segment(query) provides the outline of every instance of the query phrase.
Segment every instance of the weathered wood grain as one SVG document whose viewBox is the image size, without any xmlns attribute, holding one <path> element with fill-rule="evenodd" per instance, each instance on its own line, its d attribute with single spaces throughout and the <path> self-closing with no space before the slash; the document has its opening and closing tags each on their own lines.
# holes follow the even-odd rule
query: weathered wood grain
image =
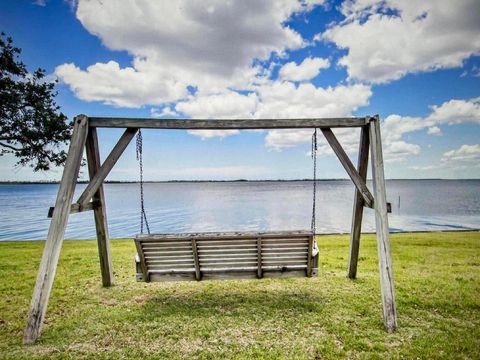
<svg viewBox="0 0 480 360">
<path fill-rule="evenodd" d="M 98 205 L 94 209 L 94 218 L 96 229 L 101 274 L 102 278 L 102 283 L 104 287 L 109 287 L 114 283 L 109 236 L 106 212 L 106 206 L 103 186 L 101 183 L 97 190 L 92 197 L 92 202 Z M 86 144 L 86 154 L 90 181 L 100 171 L 100 158 L 97 131 L 96 128 L 89 128 Z"/>
<path fill-rule="evenodd" d="M 291 238 L 297 238 L 306 236 L 312 233 L 311 231 L 301 230 L 290 230 L 288 231 L 256 232 L 257 231 L 235 232 L 213 232 L 191 233 L 167 234 L 138 234 L 136 237 L 144 242 L 155 241 L 155 239 L 171 239 L 174 241 L 190 240 L 192 238 L 213 240 L 218 239 L 222 241 L 230 239 L 234 240 L 243 239 L 248 239 L 257 238 L 254 236 L 261 236 L 263 240 L 270 239 L 276 239 L 281 235 L 284 239 Z"/>
<path fill-rule="evenodd" d="M 364 200 L 362 194 L 356 189 L 354 197 L 354 203 L 352 221 L 350 244 L 348 264 L 348 277 L 352 279 L 356 278 L 358 262 L 360 240 L 364 206 Z M 363 181 L 366 181 L 368 169 L 368 162 L 370 141 L 369 136 L 369 129 L 367 125 L 361 129 L 358 160 L 358 171 L 359 175 Z"/>
<path fill-rule="evenodd" d="M 373 185 L 375 197 L 375 213 L 377 242 L 381 290 L 383 309 L 384 324 L 387 331 L 391 332 L 397 328 L 397 322 L 394 283 L 392 264 L 390 249 L 390 241 L 388 219 L 386 201 L 386 192 L 384 174 L 383 159 L 380 130 L 380 122 L 378 117 L 373 117 L 370 123 L 370 139 L 371 147 L 372 169 Z"/>
<path fill-rule="evenodd" d="M 366 117 L 320 118 L 278 119 L 163 119 L 141 118 L 121 118 L 99 117 L 90 117 L 90 126 L 95 127 L 122 128 L 145 128 L 168 129 L 210 130 L 231 129 L 278 129 L 301 128 L 326 128 L 349 127 L 360 127 L 367 124 Z"/>
<path fill-rule="evenodd" d="M 298 274 L 299 269 L 304 269 L 301 276 L 311 276 L 314 258 L 312 256 L 313 236 L 311 232 L 305 231 L 288 231 L 286 232 L 261 232 L 206 233 L 169 235 L 150 234 L 138 235 L 135 240 L 139 254 L 139 261 L 142 268 L 142 274 L 137 274 L 138 280 L 169 281 L 174 279 L 185 280 L 200 280 L 216 278 L 250 278 L 253 273 L 258 278 L 262 278 L 265 271 L 273 272 L 277 271 L 282 273 L 293 271 Z M 192 278 L 191 269 L 195 270 Z"/>
<path fill-rule="evenodd" d="M 88 129 L 88 120 L 86 116 L 81 115 L 74 118 L 74 127 L 68 154 L 58 192 L 54 210 L 47 237 L 36 281 L 29 312 L 23 340 L 25 344 L 32 344 L 38 338 L 45 315 L 56 271 L 61 248 L 64 238 L 65 230 L 70 212 L 71 205 L 84 150 Z"/>
<path fill-rule="evenodd" d="M 136 239 L 134 240 L 135 244 L 139 261 L 140 267 L 142 271 L 143 277 L 142 281 L 149 282 L 150 282 L 150 277 L 148 272 L 145 258 L 144 253 L 141 242 Z"/>
</svg>

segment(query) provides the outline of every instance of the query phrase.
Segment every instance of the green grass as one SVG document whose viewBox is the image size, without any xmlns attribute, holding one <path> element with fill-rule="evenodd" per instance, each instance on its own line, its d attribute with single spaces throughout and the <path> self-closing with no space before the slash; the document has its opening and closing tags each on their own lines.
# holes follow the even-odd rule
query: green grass
<svg viewBox="0 0 480 360">
<path fill-rule="evenodd" d="M 134 243 L 130 240 L 112 240 L 113 261 L 116 283 L 112 288 L 101 288 L 96 243 L 92 241 L 65 241 L 41 338 L 34 346 L 23 346 L 21 342 L 24 324 L 44 242 L 0 243 L 0 358 L 139 358 L 262 358 L 279 359 L 303 358 L 307 359 L 356 358 L 436 358 L 453 359 L 480 358 L 480 232 L 475 232 L 397 234 L 392 236 L 392 253 L 397 296 L 398 331 L 388 335 L 383 328 L 375 241 L 372 235 L 362 237 L 358 279 L 353 281 L 345 278 L 348 253 L 348 236 L 319 236 L 320 254 L 320 269 L 318 278 L 162 283 L 136 283 L 134 273 Z"/>
</svg>

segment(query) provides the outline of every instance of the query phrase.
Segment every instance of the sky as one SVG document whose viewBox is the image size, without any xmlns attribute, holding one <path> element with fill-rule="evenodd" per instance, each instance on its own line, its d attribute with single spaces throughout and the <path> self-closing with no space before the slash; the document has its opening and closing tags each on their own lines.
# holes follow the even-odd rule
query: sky
<svg viewBox="0 0 480 360">
<path fill-rule="evenodd" d="M 426 0 L 422 1 L 370 0 L 331 1 L 327 0 L 207 0 L 203 1 L 109 0 L 0 0 L 0 29 L 13 37 L 15 45 L 22 48 L 21 58 L 31 72 L 39 67 L 46 69 L 49 79 L 59 79 L 57 103 L 70 119 L 76 115 L 163 118 L 276 118 L 380 116 L 386 178 L 480 178 L 480 0 Z M 312 177 L 311 130 L 221 131 L 185 131 L 143 130 L 145 180 L 166 180 L 299 179 Z M 35 173 L 29 168 L 15 167 L 14 157 L 2 156 L 0 160 L 0 180 L 59 180 L 62 168 Z M 348 178 L 323 137 L 319 135 L 318 178 Z M 135 180 L 139 177 L 133 141 L 109 176 L 108 180 Z M 335 129 L 335 134 L 355 164 L 360 134 L 357 129 Z M 122 133 L 121 129 L 103 129 L 99 131 L 102 159 L 107 155 Z"/>
</svg>

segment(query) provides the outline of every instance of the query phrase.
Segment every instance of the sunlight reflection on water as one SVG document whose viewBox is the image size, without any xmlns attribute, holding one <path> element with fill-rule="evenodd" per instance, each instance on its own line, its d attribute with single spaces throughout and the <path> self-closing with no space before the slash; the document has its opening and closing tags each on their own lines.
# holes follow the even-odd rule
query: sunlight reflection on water
<svg viewBox="0 0 480 360">
<path fill-rule="evenodd" d="M 145 183 L 145 204 L 152 232 L 168 233 L 214 231 L 309 229 L 311 220 L 312 182 L 236 182 L 230 183 Z M 392 202 L 393 212 L 389 217 L 391 231 L 418 231 L 468 229 L 478 228 L 480 223 L 480 180 L 392 180 L 387 182 L 388 201 Z M 53 205 L 58 184 L 29 184 L 25 185 L 0 185 L 0 201 L 3 210 L 0 215 L 0 240 L 16 240 L 45 239 L 48 230 L 49 220 L 46 216 L 49 207 Z M 350 181 L 320 181 L 317 188 L 317 233 L 344 233 L 350 230 L 354 188 Z M 139 207 L 138 184 L 105 184 L 109 229 L 111 237 L 133 237 L 139 230 Z M 95 230 L 91 212 L 71 215 L 65 238 L 95 238 Z M 372 209 L 365 209 L 363 231 L 374 231 L 374 215 Z M 76 196 L 86 187 L 82 184 L 77 187 Z M 397 208 L 399 195 L 401 200 L 401 209 Z"/>
</svg>

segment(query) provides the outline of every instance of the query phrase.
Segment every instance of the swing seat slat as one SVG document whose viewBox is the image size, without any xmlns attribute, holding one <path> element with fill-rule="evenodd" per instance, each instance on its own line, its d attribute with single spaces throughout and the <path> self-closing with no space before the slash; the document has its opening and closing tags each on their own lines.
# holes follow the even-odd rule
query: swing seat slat
<svg viewBox="0 0 480 360">
<path fill-rule="evenodd" d="M 316 276 L 318 272 L 318 253 L 312 231 L 283 231 L 281 232 L 237 232 L 215 233 L 167 234 L 147 234 L 137 235 L 135 242 L 138 254 L 136 258 L 137 272 L 137 280 L 146 282 L 165 281 L 229 279 L 273 278 L 282 277 L 307 277 Z"/>
</svg>

